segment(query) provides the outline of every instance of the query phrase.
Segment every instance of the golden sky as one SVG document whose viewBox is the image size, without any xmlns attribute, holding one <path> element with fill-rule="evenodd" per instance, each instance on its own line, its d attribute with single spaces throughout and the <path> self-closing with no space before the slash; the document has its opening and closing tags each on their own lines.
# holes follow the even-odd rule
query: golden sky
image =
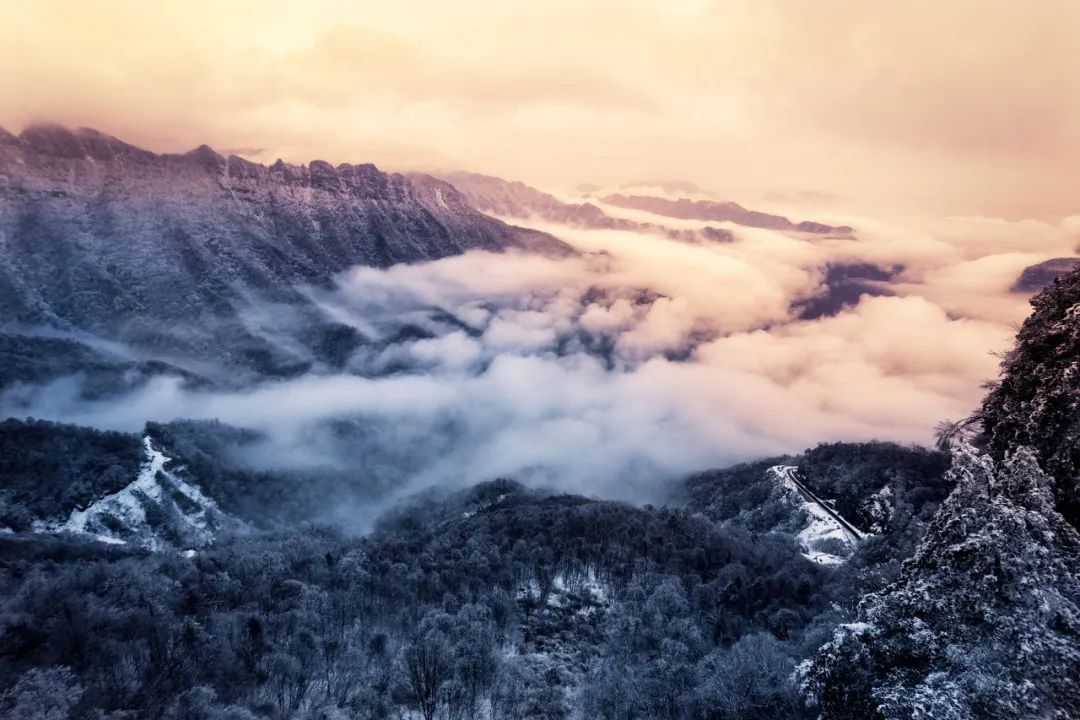
<svg viewBox="0 0 1080 720">
<path fill-rule="evenodd" d="M 268 1 L 0 0 L 0 124 L 14 131 L 36 119 L 91 126 L 155 150 L 184 150 L 204 142 L 263 161 L 372 161 L 390 170 L 465 168 L 552 186 L 685 179 L 737 200 L 809 191 L 835 196 L 839 204 L 930 213 L 1023 216 L 1069 215 L 1080 209 L 1080 3 L 1073 0 L 739 0 L 489 0 L 338 2 L 332 0 Z"/>
</svg>

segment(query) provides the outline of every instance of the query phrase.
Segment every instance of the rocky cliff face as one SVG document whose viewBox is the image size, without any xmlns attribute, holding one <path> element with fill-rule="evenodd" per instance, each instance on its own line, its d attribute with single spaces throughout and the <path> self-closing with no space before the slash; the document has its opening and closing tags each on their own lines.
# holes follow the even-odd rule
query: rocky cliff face
<svg viewBox="0 0 1080 720">
<path fill-rule="evenodd" d="M 19 136 L 0 132 L 0 299 L 6 327 L 44 326 L 67 332 L 85 332 L 142 348 L 194 355 L 220 353 L 248 366 L 270 351 L 256 346 L 259 333 L 237 318 L 254 301 L 281 304 L 303 315 L 306 311 L 303 287 L 328 285 L 335 274 L 353 265 L 381 266 L 434 259 L 474 249 L 501 251 L 514 248 L 545 253 L 569 253 L 569 247 L 546 234 L 507 225 L 476 210 L 450 185 L 429 178 L 422 183 L 363 164 L 258 165 L 236 156 L 225 157 L 204 146 L 183 154 L 154 154 L 92 130 L 43 126 L 29 128 Z M 251 338 L 246 350 L 225 339 Z"/>
</svg>

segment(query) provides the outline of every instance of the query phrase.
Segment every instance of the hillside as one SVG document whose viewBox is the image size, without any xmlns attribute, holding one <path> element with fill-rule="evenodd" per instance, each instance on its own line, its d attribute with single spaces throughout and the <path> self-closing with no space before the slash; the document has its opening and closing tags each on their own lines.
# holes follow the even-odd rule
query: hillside
<svg viewBox="0 0 1080 720">
<path fill-rule="evenodd" d="M 1062 276 L 1031 300 L 1033 310 L 1018 332 L 1015 346 L 1004 358 L 1000 380 L 991 387 L 978 414 L 984 439 L 995 458 L 1000 462 L 1021 447 L 1029 447 L 1036 452 L 1041 465 L 1053 478 L 1052 487 L 1057 510 L 1076 527 L 1080 527 L 1080 380 L 1077 375 L 1080 359 L 1080 269 Z"/>
</svg>

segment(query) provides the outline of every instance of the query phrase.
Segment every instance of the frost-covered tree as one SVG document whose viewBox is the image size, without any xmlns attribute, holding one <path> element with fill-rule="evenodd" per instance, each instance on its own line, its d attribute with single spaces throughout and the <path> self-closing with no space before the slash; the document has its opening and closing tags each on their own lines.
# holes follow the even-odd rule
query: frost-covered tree
<svg viewBox="0 0 1080 720">
<path fill-rule="evenodd" d="M 494 649 L 496 643 L 495 632 L 490 609 L 479 605 L 466 605 L 457 613 L 450 631 L 454 636 L 453 651 L 455 673 L 448 699 L 453 715 L 468 720 L 473 720 L 478 716 L 482 697 L 494 681 L 497 665 Z"/>
<path fill-rule="evenodd" d="M 67 720 L 83 692 L 83 688 L 78 682 L 72 671 L 66 667 L 54 667 L 52 668 L 35 668 L 22 675 L 12 688 L 0 697 L 0 716 L 12 720 Z"/>
<path fill-rule="evenodd" d="M 1033 310 L 1018 332 L 1015 347 L 1004 357 L 1001 380 L 991 387 L 979 414 L 991 451 L 999 461 L 1020 446 L 1029 446 L 1036 452 L 1042 466 L 1054 479 L 1054 492 L 1058 510 L 1075 526 L 1080 527 L 1080 269 L 1060 278 L 1031 301 Z"/>
<path fill-rule="evenodd" d="M 449 616 L 440 612 L 433 612 L 424 617 L 416 631 L 402 650 L 400 662 L 402 672 L 410 693 L 410 704 L 417 709 L 425 720 L 433 720 L 445 695 L 446 687 L 453 678 L 454 665 L 453 648 L 443 629 L 449 622 Z"/>
<path fill-rule="evenodd" d="M 932 522 L 914 556 L 906 563 L 899 581 L 862 601 L 857 622 L 840 627 L 833 638 L 802 670 L 804 689 L 820 704 L 824 718 L 971 720 L 987 718 L 1060 718 L 1080 716 L 1080 534 L 1055 510 L 1050 477 L 1039 468 L 1034 452 L 1021 447 L 1000 467 L 968 445 L 956 448 L 950 473 L 957 486 Z"/>
<path fill-rule="evenodd" d="M 729 648 L 720 648 L 707 655 L 696 668 L 693 717 L 703 720 L 780 720 L 801 716 L 798 694 L 792 680 L 794 663 L 781 644 L 772 634 L 757 633 L 746 636 Z"/>
<path fill-rule="evenodd" d="M 517 656 L 508 659 L 501 667 L 490 698 L 490 716 L 492 720 L 563 720 L 568 715 L 564 688 L 550 682 L 550 673 L 547 678 L 528 659 Z"/>
<path fill-rule="evenodd" d="M 212 688 L 199 686 L 178 695 L 170 704 L 163 716 L 163 720 L 255 720 L 256 716 L 246 709 L 220 702 Z"/>
</svg>

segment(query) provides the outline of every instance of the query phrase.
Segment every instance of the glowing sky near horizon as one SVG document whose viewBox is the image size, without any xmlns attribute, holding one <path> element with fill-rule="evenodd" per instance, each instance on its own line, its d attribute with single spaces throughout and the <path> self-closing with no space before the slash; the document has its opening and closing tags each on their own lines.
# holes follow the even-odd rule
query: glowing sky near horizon
<svg viewBox="0 0 1080 720">
<path fill-rule="evenodd" d="M 1080 4 L 1059 0 L 1013 3 L 964 0 L 870 3 L 860 0 L 711 2 L 699 0 L 377 2 L 132 1 L 0 0 L 0 124 L 13 130 L 37 120 L 91 126 L 155 150 L 184 150 L 204 142 L 260 160 L 373 161 L 388 169 L 467 168 L 555 187 L 669 179 L 691 180 L 725 197 L 751 202 L 770 193 L 790 196 L 811 191 L 846 208 L 1013 217 L 1052 217 L 1076 213 L 1075 170 L 1080 164 L 1080 55 L 1074 47 Z"/>
</svg>

